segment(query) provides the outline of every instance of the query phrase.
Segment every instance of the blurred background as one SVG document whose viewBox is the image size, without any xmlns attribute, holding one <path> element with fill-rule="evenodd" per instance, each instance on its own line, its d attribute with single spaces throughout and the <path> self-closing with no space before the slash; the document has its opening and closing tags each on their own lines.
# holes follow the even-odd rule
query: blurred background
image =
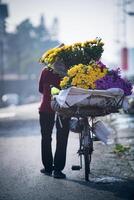
<svg viewBox="0 0 134 200">
<path fill-rule="evenodd" d="M 75 155 L 78 150 L 78 134 L 70 133 L 68 153 L 69 153 L 66 171 L 70 177 L 69 182 L 62 183 L 39 175 L 41 167 L 40 146 L 40 141 L 41 137 L 40 133 L 38 109 L 41 96 L 38 91 L 38 83 L 40 74 L 43 67 L 39 62 L 39 59 L 45 51 L 54 47 L 61 43 L 70 44 L 94 39 L 99 36 L 104 43 L 104 51 L 102 55 L 102 62 L 110 68 L 121 67 L 122 76 L 128 78 L 134 86 L 134 0 L 36 0 L 0 0 L 0 181 L 0 199 L 6 200 L 13 199 L 53 199 L 65 199 L 69 199 L 68 194 L 71 194 L 70 199 L 87 199 L 88 193 L 92 200 L 93 194 L 100 199 L 132 199 L 130 198 L 125 198 L 133 193 L 133 183 L 130 181 L 134 176 L 134 90 L 132 95 L 128 97 L 129 107 L 128 111 L 121 110 L 120 113 L 113 113 L 104 117 L 103 121 L 107 123 L 112 133 L 110 136 L 109 145 L 105 146 L 100 144 L 99 142 L 95 143 L 95 148 L 92 165 L 93 173 L 91 172 L 97 179 L 102 176 L 102 182 L 110 185 L 99 186 L 83 183 L 83 173 L 72 173 L 71 167 L 75 162 Z M 126 178 L 129 180 L 125 184 L 116 177 Z M 54 134 L 53 147 L 55 148 L 56 144 L 56 134 Z M 112 153 L 114 146 L 118 156 Z M 54 126 L 54 133 L 57 131 Z"/>
<path fill-rule="evenodd" d="M 104 48 L 104 52 L 102 56 L 102 61 L 108 66 L 112 68 L 119 67 L 122 69 L 122 75 L 134 82 L 134 38 L 133 34 L 134 30 L 134 0 L 93 0 L 70 0 L 66 1 L 60 0 L 40 0 L 36 1 L 32 0 L 26 1 L 28 0 L 0 0 L 0 107 L 6 106 L 12 104 L 23 104 L 39 101 L 38 83 L 40 72 L 43 66 L 40 65 L 38 61 L 42 54 L 47 50 L 57 45 L 62 42 L 66 44 L 94 39 L 96 37 L 100 37 L 105 44 Z"/>
</svg>

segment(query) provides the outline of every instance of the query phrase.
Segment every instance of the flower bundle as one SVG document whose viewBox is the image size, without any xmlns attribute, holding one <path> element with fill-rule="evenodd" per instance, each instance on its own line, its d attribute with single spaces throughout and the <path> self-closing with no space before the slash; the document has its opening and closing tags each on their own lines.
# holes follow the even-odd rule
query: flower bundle
<svg viewBox="0 0 134 200">
<path fill-rule="evenodd" d="M 40 59 L 40 62 L 45 64 L 49 67 L 51 68 L 55 68 L 55 67 L 54 63 L 58 61 L 62 62 L 66 67 L 68 69 L 74 65 L 80 64 L 80 63 L 85 65 L 89 64 L 91 60 L 95 60 L 95 61 L 99 60 L 102 54 L 103 50 L 103 45 L 104 45 L 100 38 L 96 38 L 96 39 L 84 42 L 79 43 L 75 43 L 71 45 L 65 45 L 61 47 L 55 48 L 52 49 L 47 51 Z"/>
<path fill-rule="evenodd" d="M 71 45 L 63 45 L 53 49 L 49 50 L 40 58 L 40 62 L 44 64 L 49 68 L 51 68 L 63 78 L 60 84 L 62 90 L 70 87 L 73 86 L 86 89 L 96 89 L 103 90 L 111 88 L 119 88 L 123 90 L 124 91 L 124 95 L 130 95 L 132 92 L 132 85 L 129 81 L 124 79 L 120 76 L 120 72 L 119 68 L 114 70 L 111 70 L 100 61 L 101 56 L 103 51 L 103 46 L 104 44 L 100 38 L 96 38 L 96 39 L 84 42 L 79 43 L 75 43 Z"/>
<path fill-rule="evenodd" d="M 112 70 L 108 69 L 101 61 L 94 62 L 96 61 L 92 61 L 87 65 L 81 64 L 75 65 L 67 71 L 67 76 L 64 77 L 61 82 L 60 85 L 62 89 L 65 89 L 69 87 L 73 86 L 86 89 L 103 89 L 116 88 L 120 88 L 124 91 L 124 95 L 130 95 L 132 90 L 132 86 L 130 82 L 129 81 L 122 78 L 121 79 L 119 67 L 117 70 Z"/>
</svg>

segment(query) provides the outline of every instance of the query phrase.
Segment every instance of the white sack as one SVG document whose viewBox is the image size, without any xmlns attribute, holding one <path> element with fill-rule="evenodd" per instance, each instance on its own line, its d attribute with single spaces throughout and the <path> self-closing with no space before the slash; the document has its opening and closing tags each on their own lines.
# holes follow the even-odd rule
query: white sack
<svg viewBox="0 0 134 200">
<path fill-rule="evenodd" d="M 82 105 L 89 105 L 87 98 L 93 95 L 93 96 L 96 95 L 98 96 L 99 95 L 103 97 L 109 97 L 117 99 L 123 95 L 124 93 L 122 89 L 118 88 L 112 88 L 105 90 L 90 90 L 74 87 L 70 87 L 70 88 L 63 90 L 60 91 L 59 95 L 56 96 L 56 99 L 60 106 L 64 108 L 68 108 L 69 106 L 73 106 L 75 104 L 82 103 Z M 95 103 L 93 99 L 93 105 Z M 92 103 L 90 104 L 91 106 L 92 104 Z"/>
<path fill-rule="evenodd" d="M 101 121 L 97 121 L 94 126 L 93 132 L 103 143 L 107 144 L 108 142 L 109 135 L 112 133 L 108 127 Z"/>
</svg>

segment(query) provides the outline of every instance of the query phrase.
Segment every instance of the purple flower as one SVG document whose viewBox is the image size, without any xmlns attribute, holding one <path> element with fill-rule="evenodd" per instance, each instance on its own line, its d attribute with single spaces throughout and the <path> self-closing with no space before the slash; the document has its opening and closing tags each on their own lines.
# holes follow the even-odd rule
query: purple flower
<svg viewBox="0 0 134 200">
<path fill-rule="evenodd" d="M 106 64 L 105 66 L 101 61 L 97 61 L 96 64 L 100 66 L 102 68 L 106 68 Z"/>
<path fill-rule="evenodd" d="M 103 72 L 103 69 L 106 68 L 106 64 L 105 66 L 101 61 L 97 61 L 96 64 L 101 68 L 101 72 Z"/>
<path fill-rule="evenodd" d="M 125 96 L 133 94 L 132 93 L 132 85 L 128 80 L 121 78 L 120 74 L 120 70 L 119 68 L 116 70 L 110 70 L 106 76 L 100 79 L 95 82 L 96 84 L 96 89 L 102 89 L 117 88 L 121 88 L 124 92 L 124 94 Z"/>
</svg>

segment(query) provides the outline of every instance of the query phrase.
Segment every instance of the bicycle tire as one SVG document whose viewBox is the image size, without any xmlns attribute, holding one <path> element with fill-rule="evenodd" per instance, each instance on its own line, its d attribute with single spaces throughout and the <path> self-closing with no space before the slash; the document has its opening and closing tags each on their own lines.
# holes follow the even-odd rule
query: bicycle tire
<svg viewBox="0 0 134 200">
<path fill-rule="evenodd" d="M 89 148 L 85 148 L 84 152 L 84 156 L 85 168 L 85 180 L 88 181 L 89 181 L 90 165 L 91 161 L 91 153 L 89 152 Z"/>
</svg>

